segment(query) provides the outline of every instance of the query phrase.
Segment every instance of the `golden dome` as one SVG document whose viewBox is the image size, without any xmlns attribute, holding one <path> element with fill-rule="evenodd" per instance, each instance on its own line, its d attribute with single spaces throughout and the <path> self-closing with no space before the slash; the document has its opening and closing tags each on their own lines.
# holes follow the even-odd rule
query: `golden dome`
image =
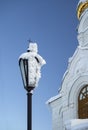
<svg viewBox="0 0 88 130">
<path fill-rule="evenodd" d="M 78 19 L 79 19 L 81 15 L 86 8 L 88 8 L 88 0 L 82 0 L 84 1 L 81 0 L 80 1 L 77 8 L 77 15 Z"/>
</svg>

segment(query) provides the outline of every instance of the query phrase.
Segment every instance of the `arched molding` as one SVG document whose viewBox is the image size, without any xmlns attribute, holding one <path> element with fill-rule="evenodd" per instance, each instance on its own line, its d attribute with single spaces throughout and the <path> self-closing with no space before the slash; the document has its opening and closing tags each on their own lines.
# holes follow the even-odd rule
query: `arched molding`
<svg viewBox="0 0 88 130">
<path fill-rule="evenodd" d="M 62 90 L 64 91 L 67 86 L 68 86 L 69 82 L 69 79 L 72 83 L 73 81 L 73 80 L 77 79 L 78 76 L 84 74 L 82 73 L 86 73 L 87 72 L 88 74 L 88 65 L 87 60 L 88 62 L 88 55 L 87 57 L 88 53 L 86 49 L 83 49 L 83 50 L 79 47 L 78 47 L 76 52 L 75 55 L 73 55 L 71 63 L 68 65 L 68 68 L 65 74 L 64 75 L 62 83 Z"/>
<path fill-rule="evenodd" d="M 75 81 L 71 88 L 70 89 L 68 96 L 68 106 L 72 105 L 73 103 L 74 107 L 73 105 L 75 112 L 74 110 L 74 114 L 77 114 L 75 116 L 77 119 L 78 115 L 78 97 L 81 90 L 84 86 L 88 84 L 88 75 L 84 75 L 79 77 L 78 77 Z"/>
<path fill-rule="evenodd" d="M 61 106 L 59 110 L 59 114 L 61 118 L 62 117 L 63 107 Z"/>
</svg>

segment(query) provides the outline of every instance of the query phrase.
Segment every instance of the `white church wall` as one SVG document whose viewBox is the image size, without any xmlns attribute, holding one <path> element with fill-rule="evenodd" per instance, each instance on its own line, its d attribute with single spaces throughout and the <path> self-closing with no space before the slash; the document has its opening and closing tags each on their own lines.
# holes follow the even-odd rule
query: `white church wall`
<svg viewBox="0 0 88 130">
<path fill-rule="evenodd" d="M 78 111 L 78 97 L 81 90 L 85 85 L 88 85 L 88 8 L 86 8 L 83 12 L 80 18 L 80 20 L 78 28 L 78 40 L 79 44 L 75 52 L 71 58 L 69 58 L 68 65 L 68 67 L 63 77 L 63 79 L 60 93 L 61 95 L 61 97 L 53 99 L 48 103 L 51 107 L 52 111 L 52 118 L 53 130 L 78 130 L 86 130 L 86 126 L 84 129 L 80 127 L 75 129 L 70 127 L 72 124 L 71 120 L 73 120 L 73 122 L 79 118 Z M 88 130 L 88 125 L 87 128 Z M 88 5 L 88 2 L 87 3 Z"/>
<path fill-rule="evenodd" d="M 82 17 L 81 15 L 80 22 L 78 28 L 78 34 L 80 34 L 80 33 L 85 31 L 88 27 L 88 9 L 86 9 L 84 13 L 83 11 Z"/>
<path fill-rule="evenodd" d="M 62 87 L 62 88 L 59 95 L 61 94 L 61 96 L 57 96 L 56 98 L 52 98 L 52 101 L 51 99 L 49 105 L 51 106 L 52 110 L 52 124 L 53 130 L 65 130 L 65 125 L 66 121 L 68 121 L 72 119 L 78 119 L 78 96 L 80 92 L 80 91 L 84 86 L 88 84 L 88 73 L 87 68 L 88 70 L 88 66 L 87 64 L 88 60 L 85 60 L 88 55 L 88 54 L 87 50 L 83 49 L 82 51 L 82 49 L 78 49 L 78 50 L 75 55 L 69 67 L 68 72 L 64 78 L 63 80 Z"/>
<path fill-rule="evenodd" d="M 62 130 L 63 129 L 62 126 L 63 126 L 62 121 L 62 98 L 60 98 L 62 97 L 58 98 L 55 100 L 52 99 L 52 100 L 49 104 L 52 110 L 52 129 L 54 130 L 58 130 L 58 129 Z M 49 101 L 48 100 L 48 102 L 49 102 Z"/>
<path fill-rule="evenodd" d="M 79 44 L 81 47 L 88 46 L 88 9 L 86 9 L 84 13 L 83 13 L 81 17 L 79 26 L 78 27 L 78 38 L 77 36 L 79 43 Z"/>
<path fill-rule="evenodd" d="M 65 123 L 66 127 L 66 129 L 64 130 L 88 130 L 88 119 L 74 119 L 70 120 Z"/>
</svg>

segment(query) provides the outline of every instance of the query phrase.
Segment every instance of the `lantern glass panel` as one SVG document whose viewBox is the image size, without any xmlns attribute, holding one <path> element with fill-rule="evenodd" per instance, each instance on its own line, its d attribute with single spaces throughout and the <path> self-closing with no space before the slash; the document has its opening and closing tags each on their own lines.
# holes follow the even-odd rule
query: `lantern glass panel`
<svg viewBox="0 0 88 130">
<path fill-rule="evenodd" d="M 26 59 L 20 59 L 19 63 L 22 76 L 24 87 L 27 88 L 28 86 L 28 60 Z"/>
</svg>

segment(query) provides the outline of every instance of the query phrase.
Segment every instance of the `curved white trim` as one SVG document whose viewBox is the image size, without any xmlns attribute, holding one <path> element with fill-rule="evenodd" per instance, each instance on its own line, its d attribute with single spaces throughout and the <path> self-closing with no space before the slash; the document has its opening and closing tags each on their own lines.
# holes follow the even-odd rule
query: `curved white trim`
<svg viewBox="0 0 88 130">
<path fill-rule="evenodd" d="M 76 110 L 72 112 L 74 112 L 75 115 L 76 113 L 75 118 L 78 118 L 78 98 L 80 91 L 84 86 L 88 84 L 88 75 L 84 75 L 79 77 L 75 80 L 75 81 L 71 88 L 70 89 L 68 96 L 68 106 L 71 106 L 69 105 L 74 104 L 74 110 Z"/>
</svg>

